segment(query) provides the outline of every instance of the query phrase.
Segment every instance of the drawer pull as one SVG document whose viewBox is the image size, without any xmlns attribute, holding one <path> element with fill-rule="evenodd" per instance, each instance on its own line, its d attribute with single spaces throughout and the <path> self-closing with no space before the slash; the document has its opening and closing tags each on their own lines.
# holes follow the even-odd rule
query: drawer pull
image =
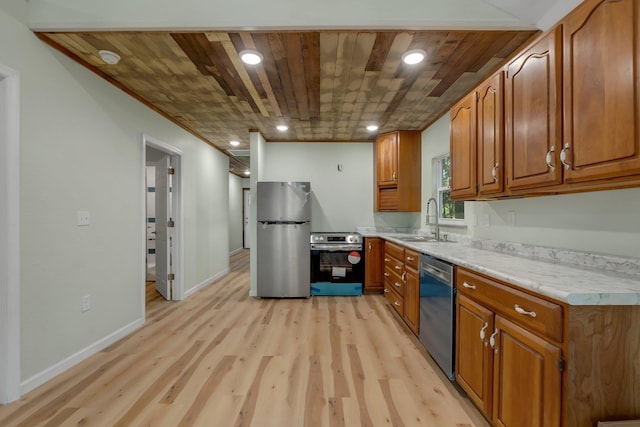
<svg viewBox="0 0 640 427">
<path fill-rule="evenodd" d="M 515 311 L 520 314 L 525 315 L 527 315 L 533 318 L 535 318 L 537 315 L 535 311 L 527 311 L 521 307 L 517 304 L 515 304 L 514 307 Z"/>
<path fill-rule="evenodd" d="M 403 282 L 407 283 L 406 282 L 406 276 L 407 272 L 405 271 L 404 271 L 401 278 Z"/>
<path fill-rule="evenodd" d="M 397 270 L 402 270 L 402 267 L 398 265 L 396 265 L 393 267 Z"/>
<path fill-rule="evenodd" d="M 497 162 L 494 167 L 492 169 L 491 174 L 495 182 L 497 183 L 498 181 L 497 171 L 499 167 L 499 165 Z"/>
<path fill-rule="evenodd" d="M 389 291 L 389 289 L 385 288 L 384 291 L 384 293 L 388 293 Z"/>
<path fill-rule="evenodd" d="M 567 158 L 567 152 L 570 148 L 570 144 L 569 143 L 565 143 L 565 144 L 561 151 L 560 158 L 561 162 L 567 170 L 570 169 L 570 163 L 568 163 Z"/>
<path fill-rule="evenodd" d="M 397 282 L 395 282 L 394 285 L 399 288 L 401 287 L 401 284 Z"/>
<path fill-rule="evenodd" d="M 415 259 L 414 257 L 408 256 L 405 258 L 409 261 L 414 261 Z"/>
<path fill-rule="evenodd" d="M 396 302 L 395 300 L 394 305 L 399 307 L 400 305 L 400 304 L 397 300 Z"/>
<path fill-rule="evenodd" d="M 384 276 L 387 277 L 391 276 L 390 275 L 388 272 L 384 272 Z"/>
<path fill-rule="evenodd" d="M 480 338 L 483 343 L 486 337 L 486 336 L 485 332 L 489 325 L 488 326 L 488 322 L 485 322 L 483 327 L 482 328 L 480 332 Z M 486 341 L 485 344 L 486 346 Z"/>
<path fill-rule="evenodd" d="M 555 151 L 555 146 L 552 146 L 548 152 L 546 156 L 546 163 L 550 171 L 552 172 L 555 170 L 555 166 L 551 163 L 553 159 L 553 157 L 552 156 Z"/>
<path fill-rule="evenodd" d="M 391 260 L 389 258 L 385 257 L 384 260 L 385 262 L 389 262 Z"/>
<path fill-rule="evenodd" d="M 477 286 L 469 284 L 465 281 L 464 283 L 463 281 L 463 287 L 466 287 L 464 288 L 475 290 Z"/>
</svg>

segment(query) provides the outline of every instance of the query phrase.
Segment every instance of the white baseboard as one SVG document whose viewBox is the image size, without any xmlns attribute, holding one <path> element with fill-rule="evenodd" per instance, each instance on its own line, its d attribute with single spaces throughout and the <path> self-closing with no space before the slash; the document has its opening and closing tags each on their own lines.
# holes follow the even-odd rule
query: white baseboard
<svg viewBox="0 0 640 427">
<path fill-rule="evenodd" d="M 253 297 L 257 297 L 257 290 L 250 290 L 249 292 L 249 296 Z"/>
<path fill-rule="evenodd" d="M 26 380 L 21 383 L 21 396 L 29 392 L 79 363 L 84 360 L 137 330 L 144 324 L 144 319 L 138 319 L 131 323 L 99 340 L 74 354 Z"/>
<path fill-rule="evenodd" d="M 229 253 L 229 256 L 232 256 L 243 251 L 245 249 L 241 247 L 239 248 L 238 248 L 234 250 Z"/>
<path fill-rule="evenodd" d="M 227 268 L 211 277 L 206 279 L 192 288 L 184 292 L 184 297 L 185 299 L 202 288 L 221 278 L 229 273 L 229 268 Z"/>
</svg>

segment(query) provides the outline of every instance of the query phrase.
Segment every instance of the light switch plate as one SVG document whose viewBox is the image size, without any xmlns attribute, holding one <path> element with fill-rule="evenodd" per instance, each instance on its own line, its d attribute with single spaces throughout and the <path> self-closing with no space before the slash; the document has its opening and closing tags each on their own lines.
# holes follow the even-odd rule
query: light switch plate
<svg viewBox="0 0 640 427">
<path fill-rule="evenodd" d="M 91 309 L 90 295 L 85 295 L 82 297 L 81 304 L 81 308 L 82 312 L 85 312 Z"/>
<path fill-rule="evenodd" d="M 77 226 L 88 226 L 90 223 L 90 213 L 87 211 L 77 211 Z"/>
</svg>

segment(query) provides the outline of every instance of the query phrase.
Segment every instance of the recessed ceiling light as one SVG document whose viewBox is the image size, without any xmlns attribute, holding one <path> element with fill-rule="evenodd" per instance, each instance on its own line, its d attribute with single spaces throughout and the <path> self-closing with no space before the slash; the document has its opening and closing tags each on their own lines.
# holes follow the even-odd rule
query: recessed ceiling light
<svg viewBox="0 0 640 427">
<path fill-rule="evenodd" d="M 366 128 L 367 130 L 372 132 L 378 130 L 378 125 L 368 125 Z"/>
<path fill-rule="evenodd" d="M 247 170 L 243 173 L 248 176 L 249 174 L 250 176 L 250 170 Z"/>
<path fill-rule="evenodd" d="M 239 53 L 241 60 L 245 63 L 250 65 L 254 65 L 259 64 L 263 59 L 263 55 L 258 52 L 254 50 L 248 49 L 240 52 Z"/>
<path fill-rule="evenodd" d="M 417 64 L 423 61 L 426 56 L 425 51 L 418 49 L 414 49 L 406 52 L 402 55 L 402 60 L 407 64 L 412 65 Z"/>
<path fill-rule="evenodd" d="M 235 140 L 231 141 L 230 140 L 230 145 L 235 146 L 236 146 L 240 145 L 240 142 Z"/>
<path fill-rule="evenodd" d="M 276 126 L 276 129 L 282 132 L 286 131 L 288 130 L 288 126 L 284 125 L 280 125 Z"/>
<path fill-rule="evenodd" d="M 114 52 L 107 50 L 99 50 L 98 52 L 101 58 L 106 64 L 113 65 L 117 64 L 121 59 L 120 55 Z"/>
</svg>

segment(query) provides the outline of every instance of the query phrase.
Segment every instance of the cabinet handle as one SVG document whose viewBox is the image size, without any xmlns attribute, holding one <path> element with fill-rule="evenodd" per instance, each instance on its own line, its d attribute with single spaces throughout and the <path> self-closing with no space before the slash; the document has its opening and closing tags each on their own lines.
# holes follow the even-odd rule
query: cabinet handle
<svg viewBox="0 0 640 427">
<path fill-rule="evenodd" d="M 384 260 L 385 262 L 389 262 L 391 260 L 389 258 L 385 257 Z"/>
<path fill-rule="evenodd" d="M 490 336 L 490 340 L 489 340 L 492 350 L 493 348 L 495 353 L 499 352 L 498 351 L 498 348 L 495 346 L 496 340 L 495 338 L 499 332 L 497 328 L 495 328 L 494 333 Z"/>
<path fill-rule="evenodd" d="M 491 174 L 493 178 L 496 183 L 499 181 L 497 174 L 497 172 L 499 165 L 497 162 L 494 167 L 492 169 Z"/>
<path fill-rule="evenodd" d="M 384 276 L 387 277 L 391 276 L 390 275 L 388 272 L 384 272 Z"/>
<path fill-rule="evenodd" d="M 515 311 L 520 314 L 525 315 L 527 315 L 533 318 L 535 318 L 537 315 L 535 311 L 527 311 L 521 307 L 517 304 L 515 304 L 514 307 Z"/>
<path fill-rule="evenodd" d="M 407 261 L 414 261 L 415 259 L 414 257 L 408 256 L 406 257 Z"/>
<path fill-rule="evenodd" d="M 397 180 L 397 172 L 394 171 L 392 175 L 392 180 L 395 181 Z"/>
<path fill-rule="evenodd" d="M 397 270 L 402 270 L 402 267 L 398 265 L 396 265 L 393 267 Z"/>
<path fill-rule="evenodd" d="M 402 281 L 406 283 L 406 276 L 407 272 L 405 271 L 404 271 L 401 278 L 402 278 Z"/>
<path fill-rule="evenodd" d="M 370 241 L 368 244 L 368 249 L 370 253 L 372 250 L 372 246 Z"/>
<path fill-rule="evenodd" d="M 555 151 L 555 146 L 552 146 L 546 156 L 546 163 L 549 168 L 549 169 L 552 173 L 555 169 L 555 166 L 551 164 L 552 160 L 552 155 Z"/>
<path fill-rule="evenodd" d="M 465 281 L 463 283 L 463 287 L 464 287 L 468 289 L 475 290 L 477 286 L 469 284 Z"/>
<path fill-rule="evenodd" d="M 396 282 L 394 282 L 394 285 L 399 288 L 402 286 L 400 283 Z"/>
<path fill-rule="evenodd" d="M 488 326 L 488 322 L 485 322 L 484 325 L 480 331 L 480 339 L 486 344 L 484 345 L 488 344 L 485 342 L 486 335 L 485 332 L 489 325 Z"/>
<path fill-rule="evenodd" d="M 399 307 L 400 305 L 400 304 L 397 300 L 396 302 L 395 300 L 394 305 Z"/>
<path fill-rule="evenodd" d="M 388 293 L 389 291 L 389 289 L 385 288 L 384 291 L 384 293 Z"/>
<path fill-rule="evenodd" d="M 570 169 L 570 165 L 567 161 L 567 155 L 566 151 L 570 149 L 570 144 L 566 142 L 560 154 L 560 159 L 566 170 Z"/>
</svg>

